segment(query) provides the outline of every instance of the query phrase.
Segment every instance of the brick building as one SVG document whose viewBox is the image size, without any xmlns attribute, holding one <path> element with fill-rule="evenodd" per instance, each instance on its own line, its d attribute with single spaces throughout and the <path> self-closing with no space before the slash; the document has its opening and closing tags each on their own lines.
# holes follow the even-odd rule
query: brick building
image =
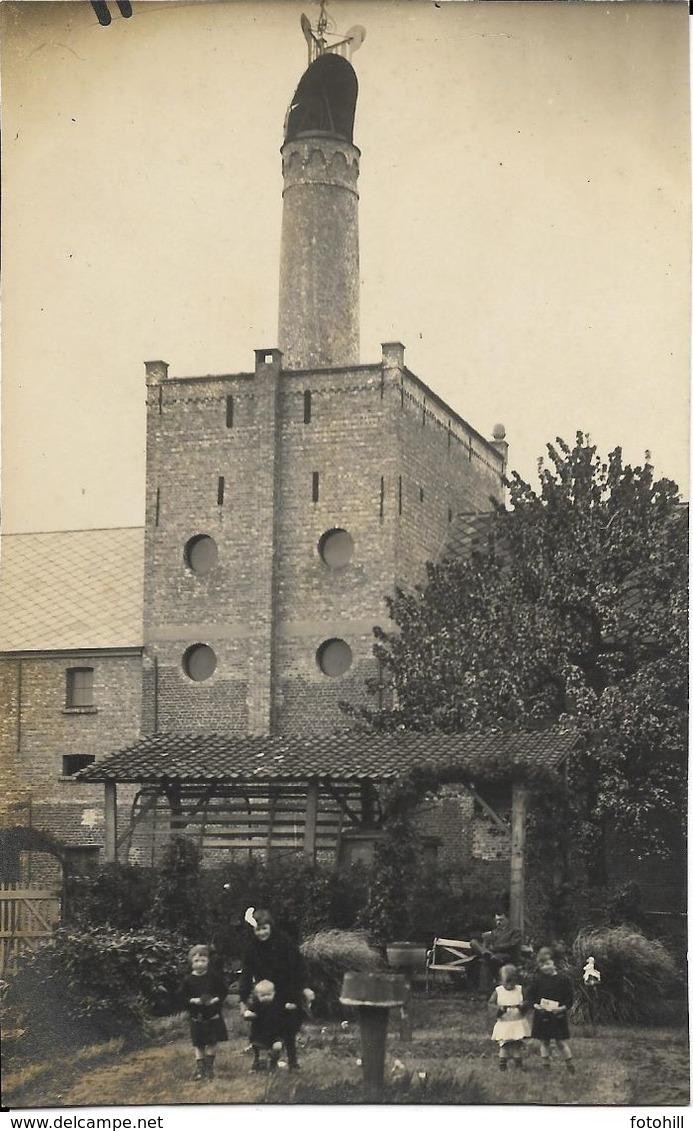
<svg viewBox="0 0 693 1131">
<path fill-rule="evenodd" d="M 378 676 L 372 652 L 373 626 L 386 622 L 385 595 L 423 580 L 426 567 L 459 528 L 459 517 L 486 511 L 500 497 L 508 450 L 502 428 L 487 440 L 408 370 L 400 342 L 385 343 L 379 361 L 362 365 L 359 351 L 358 150 L 352 142 L 357 88 L 348 40 L 326 52 L 311 46 L 311 61 L 292 99 L 282 151 L 284 181 L 277 348 L 257 349 L 252 372 L 222 375 L 172 376 L 165 361 L 146 362 L 147 454 L 144 554 L 140 531 L 89 531 L 6 539 L 0 590 L 17 633 L 0 641 L 5 727 L 3 760 L 16 802 L 31 793 L 35 819 L 78 849 L 104 844 L 102 789 L 71 777 L 76 769 L 149 735 L 200 736 L 204 760 L 204 735 L 259 736 L 327 734 L 345 726 L 339 701 L 364 702 L 367 678 Z M 31 607 L 44 557 L 52 561 L 51 609 L 38 636 L 21 630 L 12 606 L 18 595 Z M 471 806 L 444 804 L 443 828 L 451 857 L 473 850 Z M 67 602 L 60 581 L 77 546 L 90 558 L 79 570 L 82 588 L 103 601 L 97 612 L 73 590 Z M 32 539 L 41 557 L 19 566 L 21 538 Z M 132 859 L 141 858 L 147 820 L 127 842 Z M 121 622 L 112 617 L 115 587 L 120 594 Z M 136 781 L 130 774 L 128 805 Z"/>
<path fill-rule="evenodd" d="M 11 535 L 2 537 L 0 576 L 0 768 L 3 788 L 0 800 L 0 820 L 3 826 L 22 824 L 49 831 L 68 847 L 68 855 L 79 868 L 98 861 L 103 845 L 103 790 L 75 779 L 74 773 L 139 735 L 141 715 L 143 530 L 132 528 Z M 45 858 L 32 868 L 35 879 L 49 866 Z M 18 862 L 8 861 L 10 879 Z"/>
</svg>

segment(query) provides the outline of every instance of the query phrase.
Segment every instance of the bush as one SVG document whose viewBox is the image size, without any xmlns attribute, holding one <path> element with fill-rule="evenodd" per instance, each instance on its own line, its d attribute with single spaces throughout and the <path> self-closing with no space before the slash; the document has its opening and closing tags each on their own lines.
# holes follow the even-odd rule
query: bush
<svg viewBox="0 0 693 1131">
<path fill-rule="evenodd" d="M 397 816 L 389 822 L 386 834 L 376 848 L 368 901 L 359 915 L 358 923 L 381 945 L 394 941 L 408 941 L 429 945 L 435 936 L 467 937 L 489 929 L 499 894 L 490 883 L 483 865 L 469 865 L 462 875 L 459 869 L 443 868 L 428 863 L 424 858 L 420 836 L 407 816 Z"/>
<path fill-rule="evenodd" d="M 337 873 L 334 868 L 306 862 L 301 856 L 272 858 L 268 861 L 251 860 L 239 862 L 202 874 L 210 910 L 210 937 L 223 955 L 236 957 L 246 949 L 249 929 L 242 920 L 247 906 L 270 909 L 279 927 L 297 939 L 327 927 L 347 929 L 355 925 L 357 916 L 366 899 L 366 876 L 364 870 L 356 866 L 346 873 Z"/>
<path fill-rule="evenodd" d="M 628 925 L 582 930 L 573 943 L 574 973 L 576 992 L 573 1016 L 585 1020 L 628 1023 L 642 1021 L 655 1022 L 661 1018 L 665 1000 L 676 984 L 677 974 L 676 964 L 667 949 L 658 941 L 646 938 L 640 931 Z M 599 985 L 591 991 L 587 991 L 582 980 L 583 967 L 589 956 L 593 956 L 601 977 Z"/>
<path fill-rule="evenodd" d="M 306 966 L 308 985 L 315 991 L 316 999 L 314 1007 L 316 1014 L 325 1017 L 341 1016 L 343 1010 L 339 1001 L 343 978 L 346 972 L 368 972 L 383 969 L 385 964 L 379 953 L 370 945 L 364 932 L 327 929 L 316 932 L 307 938 L 300 947 Z"/>
<path fill-rule="evenodd" d="M 191 943 L 200 942 L 207 936 L 208 930 L 206 909 L 202 891 L 201 870 L 201 853 L 197 845 L 184 836 L 173 836 L 165 848 L 158 876 L 149 921 L 163 931 L 174 931 Z"/>
<path fill-rule="evenodd" d="M 7 1004 L 17 1010 L 21 1027 L 24 1031 L 23 1044 L 30 1054 L 86 1045 L 113 1038 L 135 1041 L 140 1037 L 146 1017 L 166 1015 L 178 1007 L 178 988 L 184 969 L 185 956 L 178 940 L 142 931 L 122 932 L 102 927 L 84 931 L 61 929 L 57 931 L 51 944 L 23 957 L 16 975 L 10 985 Z"/>
<path fill-rule="evenodd" d="M 105 864 L 94 876 L 70 875 L 67 880 L 67 922 L 86 928 L 96 926 L 109 926 L 122 930 L 138 929 L 148 919 L 152 904 L 156 875 L 153 870 L 119 863 Z"/>
</svg>

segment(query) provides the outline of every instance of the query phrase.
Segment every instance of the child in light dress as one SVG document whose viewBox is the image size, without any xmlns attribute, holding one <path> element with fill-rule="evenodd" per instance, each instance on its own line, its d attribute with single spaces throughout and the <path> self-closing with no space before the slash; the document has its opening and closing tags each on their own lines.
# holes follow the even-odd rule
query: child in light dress
<svg viewBox="0 0 693 1131">
<path fill-rule="evenodd" d="M 509 1061 L 514 1062 L 516 1069 L 523 1069 L 522 1054 L 523 1040 L 530 1035 L 530 1026 L 525 1014 L 527 1009 L 522 988 L 518 980 L 518 969 L 513 965 L 507 964 L 500 969 L 500 984 L 496 986 L 488 1001 L 489 1009 L 496 1019 L 491 1038 L 499 1043 L 499 1069 L 506 1072 Z"/>
</svg>

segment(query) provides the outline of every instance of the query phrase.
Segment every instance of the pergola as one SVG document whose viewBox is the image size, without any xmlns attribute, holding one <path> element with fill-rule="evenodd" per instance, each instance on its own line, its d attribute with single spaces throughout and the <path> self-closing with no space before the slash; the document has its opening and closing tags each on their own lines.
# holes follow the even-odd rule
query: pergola
<svg viewBox="0 0 693 1131">
<path fill-rule="evenodd" d="M 258 736 L 155 734 L 111 755 L 78 773 L 79 780 L 105 785 L 105 852 L 107 861 L 116 861 L 122 847 L 128 851 L 136 828 L 146 821 L 154 838 L 163 826 L 166 835 L 178 832 L 195 838 L 203 849 L 286 849 L 301 851 L 312 861 L 318 852 L 338 852 L 343 836 L 378 837 L 386 814 L 387 790 L 413 771 L 434 780 L 457 785 L 471 793 L 486 814 L 510 836 L 510 920 L 522 930 L 524 923 L 524 875 L 527 799 L 533 781 L 556 779 L 576 741 L 573 730 L 557 728 L 532 734 L 495 730 L 472 734 L 349 732 L 298 736 Z M 507 784 L 512 797 L 510 826 L 482 796 L 485 786 Z M 126 821 L 119 827 L 117 788 L 122 784 L 139 786 Z"/>
</svg>

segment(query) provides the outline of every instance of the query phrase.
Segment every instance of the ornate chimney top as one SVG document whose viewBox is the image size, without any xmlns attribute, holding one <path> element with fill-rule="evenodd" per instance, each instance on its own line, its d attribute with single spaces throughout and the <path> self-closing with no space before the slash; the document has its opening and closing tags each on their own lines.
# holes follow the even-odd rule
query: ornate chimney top
<svg viewBox="0 0 693 1131">
<path fill-rule="evenodd" d="M 354 51 L 361 45 L 365 37 L 365 29 L 360 25 L 355 25 L 342 36 L 334 28 L 333 20 L 327 15 L 326 6 L 326 0 L 320 0 L 320 12 L 316 28 L 312 28 L 310 21 L 305 14 L 301 14 L 301 26 L 308 45 L 308 58 L 309 64 L 313 62 L 320 56 L 328 53 L 340 55 L 349 60 Z M 329 43 L 328 37 L 334 41 Z"/>
</svg>

